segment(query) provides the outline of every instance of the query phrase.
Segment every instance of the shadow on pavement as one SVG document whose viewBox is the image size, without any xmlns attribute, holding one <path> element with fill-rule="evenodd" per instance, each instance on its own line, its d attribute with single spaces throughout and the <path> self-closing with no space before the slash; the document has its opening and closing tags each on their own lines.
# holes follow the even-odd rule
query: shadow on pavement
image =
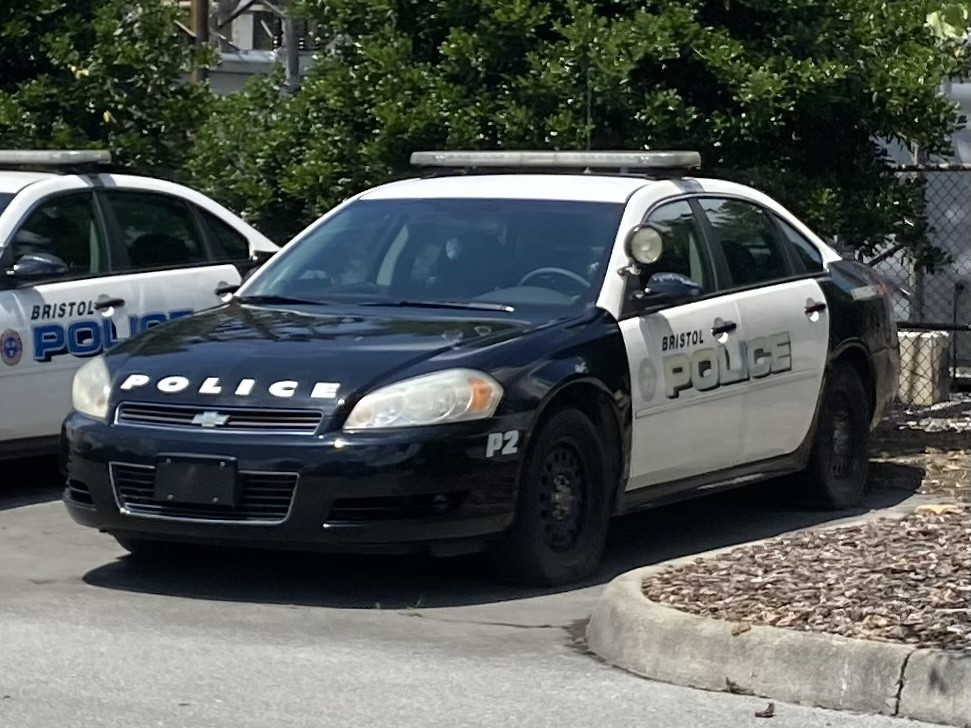
<svg viewBox="0 0 971 728">
<path fill-rule="evenodd" d="M 493 603 L 564 592 L 599 585 L 632 568 L 774 536 L 797 529 L 815 526 L 895 505 L 909 497 L 921 482 L 921 470 L 909 467 L 907 477 L 896 477 L 892 487 L 877 487 L 869 495 L 864 506 L 851 511 L 827 512 L 800 510 L 773 504 L 764 487 L 715 495 L 620 518 L 614 521 L 600 573 L 583 583 L 557 589 L 531 589 L 500 584 L 491 579 L 479 556 L 449 558 L 328 555 L 269 551 L 204 550 L 181 562 L 145 564 L 126 556 L 88 572 L 83 580 L 91 586 L 134 592 L 203 599 L 360 609 L 410 609 Z"/>
<path fill-rule="evenodd" d="M 58 468 L 57 457 L 45 457 L 5 461 L 0 463 L 0 511 L 41 503 L 53 501 L 59 499 L 63 490 L 63 481 Z"/>
</svg>

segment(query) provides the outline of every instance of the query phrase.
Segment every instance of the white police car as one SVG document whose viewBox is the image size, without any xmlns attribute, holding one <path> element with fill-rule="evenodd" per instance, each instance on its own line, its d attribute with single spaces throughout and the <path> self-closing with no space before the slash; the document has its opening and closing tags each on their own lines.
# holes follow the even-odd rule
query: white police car
<svg viewBox="0 0 971 728">
<path fill-rule="evenodd" d="M 518 580 L 551 585 L 580 578 L 597 568 L 611 515 L 791 473 L 779 487 L 832 508 L 859 502 L 866 478 L 868 434 L 897 389 L 897 341 L 886 287 L 867 266 L 843 259 L 775 201 L 746 186 L 684 175 L 701 162 L 695 153 L 418 153 L 413 161 L 445 171 L 368 190 L 332 210 L 257 272 L 228 304 L 155 328 L 87 363 L 73 381 L 74 410 L 64 424 L 65 503 L 75 521 L 108 532 L 135 554 L 150 554 L 173 542 L 335 550 L 427 550 L 438 555 L 485 548 L 502 574 Z"/>
<path fill-rule="evenodd" d="M 111 156 L 100 151 L 0 151 L 0 459 L 56 450 L 60 425 L 70 408 L 70 384 L 74 371 L 87 359 L 156 324 L 221 303 L 215 288 L 240 283 L 241 272 L 278 249 L 271 241 L 218 204 L 195 191 L 159 179 L 98 172 Z"/>
</svg>

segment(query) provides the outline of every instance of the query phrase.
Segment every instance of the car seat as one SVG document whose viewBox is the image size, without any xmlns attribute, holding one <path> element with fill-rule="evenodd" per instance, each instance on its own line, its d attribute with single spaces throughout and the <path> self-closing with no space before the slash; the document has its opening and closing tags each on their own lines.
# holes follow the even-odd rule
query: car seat
<svg viewBox="0 0 971 728">
<path fill-rule="evenodd" d="M 443 245 L 439 258 L 435 277 L 428 289 L 429 293 L 442 298 L 465 298 L 481 294 L 499 287 L 503 261 L 503 249 L 498 237 L 487 233 L 475 232 L 468 232 L 454 239 L 459 245 L 454 257 L 450 257 L 448 244 Z"/>
<path fill-rule="evenodd" d="M 722 240 L 722 246 L 733 281 L 737 285 L 747 285 L 759 282 L 761 278 L 756 260 L 752 253 L 743 245 L 737 241 L 730 239 Z"/>
</svg>

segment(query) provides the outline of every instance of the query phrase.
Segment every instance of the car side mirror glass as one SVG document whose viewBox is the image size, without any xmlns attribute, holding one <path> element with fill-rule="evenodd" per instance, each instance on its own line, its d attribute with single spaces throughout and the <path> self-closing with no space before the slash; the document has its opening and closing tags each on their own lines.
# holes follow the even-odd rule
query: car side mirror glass
<svg viewBox="0 0 971 728">
<path fill-rule="evenodd" d="M 702 295 L 703 289 L 699 284 L 688 277 L 678 273 L 662 272 L 651 275 L 644 290 L 635 290 L 632 298 L 637 305 L 644 308 L 652 306 L 673 305 L 689 301 Z"/>
<path fill-rule="evenodd" d="M 250 258 L 251 262 L 258 266 L 261 265 L 273 257 L 279 251 L 258 250 L 253 252 Z"/>
<path fill-rule="evenodd" d="M 46 253 L 27 253 L 18 259 L 14 265 L 4 272 L 8 280 L 17 283 L 33 282 L 63 277 L 70 272 L 69 266 L 57 256 Z"/>
<path fill-rule="evenodd" d="M 650 265 L 656 263 L 660 258 L 663 252 L 663 237 L 657 229 L 648 223 L 636 226 L 631 230 L 626 239 L 625 246 L 628 256 L 637 263 L 643 265 Z"/>
</svg>

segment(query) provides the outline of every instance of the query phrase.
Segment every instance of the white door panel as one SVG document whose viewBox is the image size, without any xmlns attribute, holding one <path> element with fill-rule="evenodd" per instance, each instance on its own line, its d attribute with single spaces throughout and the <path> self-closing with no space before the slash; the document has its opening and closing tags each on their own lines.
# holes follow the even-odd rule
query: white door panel
<svg viewBox="0 0 971 728">
<path fill-rule="evenodd" d="M 240 283 L 239 273 L 232 264 L 208 267 L 113 276 L 79 281 L 60 282 L 0 291 L 0 336 L 14 331 L 22 349 L 17 357 L 4 355 L 0 364 L 0 441 L 55 436 L 71 406 L 70 388 L 74 372 L 85 360 L 150 327 L 219 304 L 214 288 L 223 283 Z M 103 298 L 120 298 L 126 303 L 110 311 L 110 318 L 94 309 L 94 303 Z"/>
<path fill-rule="evenodd" d="M 115 308 L 108 318 L 94 308 L 95 301 L 106 298 L 124 297 L 127 286 L 113 278 L 54 283 L 0 291 L 0 334 L 14 331 L 22 349 L 17 357 L 4 356 L 0 369 L 0 440 L 55 436 L 70 408 L 70 390 L 73 373 L 84 361 L 111 346 L 128 331 L 128 310 L 124 307 Z"/>
<path fill-rule="evenodd" d="M 629 490 L 700 475 L 734 466 L 741 462 L 742 395 L 735 380 L 742 354 L 736 332 L 714 337 L 710 329 L 719 322 L 738 321 L 740 311 L 732 300 L 722 297 L 679 306 L 638 318 L 630 318 L 619 323 L 627 350 L 631 376 L 633 423 Z"/>
<path fill-rule="evenodd" d="M 743 436 L 742 441 L 745 461 L 752 462 L 787 455 L 795 451 L 803 441 L 810 429 L 821 387 L 829 347 L 829 314 L 827 309 L 813 313 L 806 313 L 807 303 L 825 302 L 824 294 L 815 279 L 805 279 L 737 293 L 733 296 L 738 304 L 746 339 L 751 347 L 788 340 L 789 368 L 783 371 L 774 371 L 764 377 L 753 377 L 746 387 Z"/>
</svg>

